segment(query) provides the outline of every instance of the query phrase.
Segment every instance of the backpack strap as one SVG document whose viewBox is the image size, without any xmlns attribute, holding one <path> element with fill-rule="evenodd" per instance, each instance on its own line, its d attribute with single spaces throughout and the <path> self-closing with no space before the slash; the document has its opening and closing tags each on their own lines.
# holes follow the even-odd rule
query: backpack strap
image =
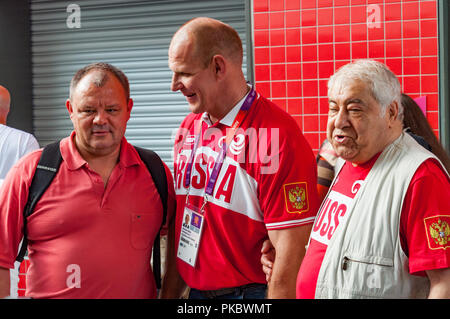
<svg viewBox="0 0 450 319">
<path fill-rule="evenodd" d="M 153 151 L 146 149 L 134 146 L 140 157 L 147 167 L 149 171 L 160 196 L 162 202 L 163 208 L 163 216 L 162 223 L 154 241 L 153 254 L 153 271 L 157 288 L 160 289 L 161 287 L 161 261 L 160 250 L 160 232 L 166 221 L 167 211 L 168 191 L 167 178 L 164 165 L 162 161 L 158 155 Z"/>
<path fill-rule="evenodd" d="M 35 206 L 46 190 L 51 183 L 59 169 L 62 159 L 60 151 L 60 140 L 48 145 L 44 148 L 34 174 L 29 191 L 28 199 L 23 214 L 23 231 L 24 237 L 16 260 L 22 262 L 27 250 L 28 241 L 26 231 L 26 220 L 33 212 Z M 163 220 L 154 242 L 153 257 L 153 271 L 158 289 L 162 288 L 161 287 L 160 238 L 159 233 L 166 221 L 168 192 L 167 179 L 163 163 L 159 156 L 153 151 L 137 147 L 135 147 L 140 157 L 147 167 L 151 175 L 162 201 L 163 209 Z"/>
<path fill-rule="evenodd" d="M 44 148 L 34 174 L 29 191 L 28 199 L 23 214 L 23 240 L 16 261 L 22 262 L 27 250 L 28 241 L 27 238 L 26 223 L 27 219 L 33 212 L 35 206 L 52 181 L 59 169 L 62 159 L 60 151 L 60 141 L 57 141 L 48 145 Z"/>
</svg>

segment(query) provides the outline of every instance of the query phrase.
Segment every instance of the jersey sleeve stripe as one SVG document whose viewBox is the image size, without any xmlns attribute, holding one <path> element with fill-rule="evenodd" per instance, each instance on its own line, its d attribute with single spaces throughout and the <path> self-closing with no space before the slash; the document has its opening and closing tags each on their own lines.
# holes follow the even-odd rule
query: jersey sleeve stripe
<svg viewBox="0 0 450 319">
<path fill-rule="evenodd" d="M 311 217 L 299 220 L 293 220 L 281 222 L 271 223 L 266 223 L 266 228 L 269 230 L 275 230 L 293 227 L 300 226 L 308 224 L 313 223 L 315 219 L 315 215 Z"/>
</svg>

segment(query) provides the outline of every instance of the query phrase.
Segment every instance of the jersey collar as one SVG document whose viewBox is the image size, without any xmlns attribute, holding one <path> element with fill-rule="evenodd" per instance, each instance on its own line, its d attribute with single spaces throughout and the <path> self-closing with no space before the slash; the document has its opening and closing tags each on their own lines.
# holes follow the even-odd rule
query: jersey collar
<svg viewBox="0 0 450 319">
<path fill-rule="evenodd" d="M 250 92 L 250 89 L 247 93 L 233 108 L 220 120 L 217 122 L 229 127 L 232 125 L 242 105 Z M 208 126 L 212 126 L 213 124 L 211 121 L 207 112 L 202 113 L 202 120 L 208 124 Z M 247 86 L 251 89 L 250 85 Z"/>
</svg>

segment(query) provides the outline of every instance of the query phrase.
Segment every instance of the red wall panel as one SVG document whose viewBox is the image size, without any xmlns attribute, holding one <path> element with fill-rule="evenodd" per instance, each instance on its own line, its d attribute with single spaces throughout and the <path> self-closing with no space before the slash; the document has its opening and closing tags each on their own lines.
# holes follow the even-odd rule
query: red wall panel
<svg viewBox="0 0 450 319">
<path fill-rule="evenodd" d="M 438 129 L 438 52 L 437 29 L 437 0 L 253 0 L 254 33 L 255 79 L 257 89 L 288 112 L 293 115 L 312 147 L 316 152 L 325 136 L 327 107 L 327 79 L 341 66 L 355 59 L 362 58 L 373 58 L 387 64 L 398 76 L 404 92 L 414 97 L 427 96 L 427 118 L 437 135 Z"/>
</svg>

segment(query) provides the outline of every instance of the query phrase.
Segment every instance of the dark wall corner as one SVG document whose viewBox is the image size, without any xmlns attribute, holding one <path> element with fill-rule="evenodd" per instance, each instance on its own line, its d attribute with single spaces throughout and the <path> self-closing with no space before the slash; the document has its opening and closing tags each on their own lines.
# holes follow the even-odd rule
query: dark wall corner
<svg viewBox="0 0 450 319">
<path fill-rule="evenodd" d="M 0 41 L 1 45 L 0 54 L 0 84 L 8 88 L 11 94 L 11 109 L 7 121 L 8 125 L 28 132 L 33 133 L 32 91 L 32 76 L 30 14 L 30 4 L 28 0 L 0 0 Z"/>
</svg>

